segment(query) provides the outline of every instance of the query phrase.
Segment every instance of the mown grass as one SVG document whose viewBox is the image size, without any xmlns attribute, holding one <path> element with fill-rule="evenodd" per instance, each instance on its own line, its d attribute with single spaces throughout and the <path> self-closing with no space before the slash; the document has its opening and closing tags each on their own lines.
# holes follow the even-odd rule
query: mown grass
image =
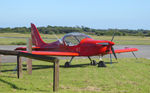
<svg viewBox="0 0 150 93">
<path fill-rule="evenodd" d="M 150 37 L 146 37 L 134 36 L 115 36 L 114 40 L 115 44 L 126 45 L 150 45 Z M 30 36 L 30 34 L 26 34 L 12 33 L 2 33 L 1 32 L 0 37 L 27 37 L 25 38 L 0 38 L 0 45 L 15 45 L 26 44 L 27 40 L 26 38 Z M 57 40 L 55 36 L 54 35 L 42 34 L 41 33 L 42 38 L 45 38 L 44 41 L 48 43 L 52 42 Z M 111 40 L 112 36 L 102 36 L 90 35 L 91 37 L 97 40 Z M 57 35 L 58 38 L 62 38 L 64 35 L 65 34 L 61 34 Z M 47 38 L 51 38 L 49 39 L 45 39 Z"/>
<path fill-rule="evenodd" d="M 107 67 L 105 68 L 98 68 L 97 66 L 93 66 L 89 65 L 89 60 L 87 59 L 77 59 L 73 60 L 72 65 L 72 66 L 68 68 L 64 68 L 64 63 L 68 60 L 60 60 L 60 80 L 59 91 L 56 93 L 109 93 L 149 93 L 150 91 L 150 64 L 149 62 L 150 60 L 146 59 L 140 58 L 137 60 L 133 58 L 124 58 L 122 59 L 118 59 L 118 63 L 109 64 L 109 59 L 103 59 L 106 63 Z M 13 93 L 11 92 L 20 93 L 51 93 L 52 91 L 53 77 L 53 71 L 52 64 L 50 63 L 45 62 L 41 61 L 34 61 L 33 64 L 33 73 L 32 75 L 28 75 L 25 69 L 23 72 L 23 78 L 19 79 L 16 78 L 16 75 L 14 71 L 10 71 L 12 70 L 16 67 L 16 63 L 2 63 L 2 65 L 0 77 L 0 92 L 3 93 Z M 23 68 L 26 69 L 26 66 L 24 62 Z"/>
</svg>

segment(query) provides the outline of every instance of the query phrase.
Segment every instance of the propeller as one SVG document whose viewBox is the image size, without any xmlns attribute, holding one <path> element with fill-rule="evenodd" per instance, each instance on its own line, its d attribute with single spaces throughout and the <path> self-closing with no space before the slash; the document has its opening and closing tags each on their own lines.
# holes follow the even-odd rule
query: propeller
<svg viewBox="0 0 150 93">
<path fill-rule="evenodd" d="M 113 41 L 115 34 L 115 33 L 114 31 L 111 41 Z"/>
<path fill-rule="evenodd" d="M 111 45 L 111 49 L 113 56 L 114 54 L 114 56 L 117 61 L 117 57 L 113 47 Z M 111 41 L 113 41 L 115 34 L 115 33 L 114 31 Z M 112 57 L 110 53 L 110 61 L 112 65 Z"/>
</svg>

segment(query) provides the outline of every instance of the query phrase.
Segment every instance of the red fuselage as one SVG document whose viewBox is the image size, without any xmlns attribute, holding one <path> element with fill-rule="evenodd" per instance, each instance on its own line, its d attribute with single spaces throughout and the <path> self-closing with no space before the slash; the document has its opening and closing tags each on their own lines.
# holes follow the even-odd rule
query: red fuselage
<svg viewBox="0 0 150 93">
<path fill-rule="evenodd" d="M 61 52 L 59 51 L 66 52 L 75 52 L 79 53 L 79 56 L 93 56 L 100 55 L 102 56 L 109 53 L 111 49 L 111 46 L 115 45 L 114 44 L 114 42 L 103 40 L 95 40 L 91 38 L 86 38 L 82 40 L 81 40 L 79 44 L 74 46 L 70 46 L 66 45 L 64 41 L 61 44 L 60 41 L 53 42 L 51 43 L 47 43 L 43 45 L 40 47 L 33 47 L 33 50 L 38 51 L 56 51 Z M 19 48 L 15 49 L 18 50 L 19 50 Z"/>
</svg>

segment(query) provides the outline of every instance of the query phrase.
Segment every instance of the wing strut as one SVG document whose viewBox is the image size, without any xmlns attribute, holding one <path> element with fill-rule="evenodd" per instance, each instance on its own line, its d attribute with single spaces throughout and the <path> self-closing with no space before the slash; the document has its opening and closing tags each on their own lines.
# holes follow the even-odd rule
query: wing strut
<svg viewBox="0 0 150 93">
<path fill-rule="evenodd" d="M 132 50 L 132 53 L 136 59 L 137 59 L 137 58 L 134 52 Z"/>
</svg>

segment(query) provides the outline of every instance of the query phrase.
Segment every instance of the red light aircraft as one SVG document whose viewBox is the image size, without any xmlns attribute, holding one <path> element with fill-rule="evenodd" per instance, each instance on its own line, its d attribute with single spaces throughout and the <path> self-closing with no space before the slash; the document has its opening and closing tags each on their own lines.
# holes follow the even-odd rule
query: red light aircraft
<svg viewBox="0 0 150 93">
<path fill-rule="evenodd" d="M 32 54 L 42 55 L 57 56 L 70 56 L 72 57 L 70 61 L 65 63 L 65 67 L 69 67 L 71 62 L 74 57 L 79 56 L 87 56 L 91 62 L 91 65 L 96 65 L 96 61 L 91 59 L 90 57 L 93 56 L 103 56 L 109 54 L 110 54 L 110 58 L 112 63 L 112 59 L 111 55 L 112 53 L 117 60 L 117 58 L 116 53 L 131 52 L 132 52 L 135 57 L 135 53 L 134 55 L 133 51 L 138 51 L 138 49 L 136 48 L 130 48 L 120 49 L 114 50 L 113 46 L 114 44 L 114 42 L 112 42 L 114 38 L 114 34 L 111 41 L 101 40 L 95 40 L 90 37 L 90 36 L 80 33 L 75 33 L 77 32 L 67 34 L 62 38 L 58 40 L 55 42 L 49 43 L 45 43 L 42 39 L 35 25 L 31 23 L 31 32 L 32 42 L 35 46 L 36 47 L 32 47 Z M 27 52 L 26 49 L 26 47 L 19 47 L 14 50 L 19 50 L 23 52 Z M 101 61 L 97 64 L 100 65 L 104 61 Z"/>
</svg>

